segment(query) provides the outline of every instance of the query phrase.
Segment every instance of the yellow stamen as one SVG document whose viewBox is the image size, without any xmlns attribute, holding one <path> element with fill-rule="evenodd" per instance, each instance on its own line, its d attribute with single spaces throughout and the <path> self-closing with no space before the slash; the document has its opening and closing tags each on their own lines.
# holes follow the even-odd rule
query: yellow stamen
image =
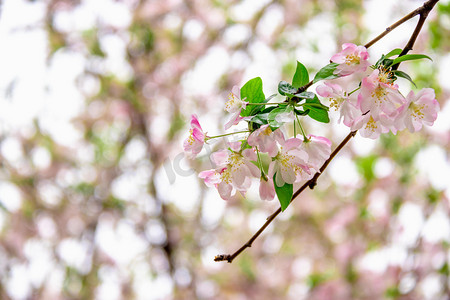
<svg viewBox="0 0 450 300">
<path fill-rule="evenodd" d="M 390 72 L 385 70 L 380 70 L 378 76 L 379 81 L 384 83 L 387 84 L 391 84 L 392 80 L 392 77 Z"/>
<path fill-rule="evenodd" d="M 381 104 L 381 103 L 387 99 L 387 97 L 388 93 L 387 93 L 386 89 L 381 86 L 379 86 L 371 93 L 371 97 L 374 98 L 375 98 L 375 103 Z"/>
<path fill-rule="evenodd" d="M 372 116 L 371 116 L 365 127 L 366 129 L 371 131 L 374 132 L 377 128 L 378 127 Z"/>
<path fill-rule="evenodd" d="M 221 174 L 221 180 L 227 184 L 231 184 L 232 180 L 232 173 L 237 171 L 244 163 L 243 158 L 242 160 L 242 155 L 238 153 L 235 153 L 231 154 L 228 160 L 226 170 L 225 168 Z"/>
<path fill-rule="evenodd" d="M 281 171 L 285 172 L 290 170 L 294 170 L 295 173 L 298 174 L 302 171 L 301 167 L 300 167 L 292 162 L 295 158 L 295 156 L 287 154 L 288 153 L 279 153 L 276 157 L 276 158 L 280 163 L 281 167 Z"/>
<path fill-rule="evenodd" d="M 271 128 L 268 126 L 264 131 L 263 130 L 261 134 L 269 136 L 272 132 Z"/>
<path fill-rule="evenodd" d="M 329 99 L 331 103 L 330 102 L 330 107 L 335 109 L 336 112 L 340 107 L 342 104 L 344 100 L 344 98 L 339 97 L 337 98 L 329 98 Z"/>
<path fill-rule="evenodd" d="M 350 65 L 355 64 L 359 64 L 360 62 L 360 58 L 354 54 L 350 54 L 345 57 L 345 64 Z"/>
<path fill-rule="evenodd" d="M 412 116 L 417 119 L 423 119 L 424 115 L 425 114 L 421 111 L 423 110 L 425 106 L 424 104 L 420 105 L 419 105 L 412 103 L 409 106 L 412 112 Z"/>
<path fill-rule="evenodd" d="M 193 129 L 191 129 L 189 130 L 190 134 L 190 135 L 187 140 L 188 144 L 191 145 L 193 144 L 195 140 L 194 141 L 193 133 Z"/>
<path fill-rule="evenodd" d="M 231 93 L 228 95 L 228 99 L 229 99 L 225 104 L 225 110 L 229 111 L 231 109 L 235 106 L 236 106 L 237 102 L 241 101 L 240 100 L 240 99 L 236 97 L 233 93 Z"/>
</svg>

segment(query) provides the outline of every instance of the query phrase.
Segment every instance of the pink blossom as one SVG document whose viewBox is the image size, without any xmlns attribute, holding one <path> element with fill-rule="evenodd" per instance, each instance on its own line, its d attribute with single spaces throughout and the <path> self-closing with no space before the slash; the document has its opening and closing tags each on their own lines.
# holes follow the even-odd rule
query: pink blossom
<svg viewBox="0 0 450 300">
<path fill-rule="evenodd" d="M 235 152 L 234 149 L 240 149 L 240 142 L 229 145 L 233 151 L 225 150 L 221 150 L 212 154 L 211 158 L 216 167 L 215 169 L 204 171 L 199 174 L 199 177 L 204 179 L 207 186 L 215 186 L 217 189 L 222 199 L 227 200 L 234 199 L 237 195 L 238 190 L 242 195 L 251 186 L 252 178 L 260 176 L 260 170 L 250 161 L 257 161 L 256 155 L 253 149 L 246 149 L 241 152 Z"/>
<path fill-rule="evenodd" d="M 358 95 L 358 103 L 363 113 L 371 112 L 370 113 L 376 121 L 380 113 L 383 112 L 389 116 L 396 113 L 396 111 L 405 101 L 402 95 L 398 91 L 398 86 L 390 83 L 389 74 L 375 69 L 370 75 L 362 80 L 360 95 Z"/>
<path fill-rule="evenodd" d="M 381 123 L 382 118 L 388 118 L 384 114 L 376 121 L 371 114 L 367 113 L 356 120 L 354 124 L 351 128 L 352 131 L 359 130 L 360 136 L 375 139 L 379 137 L 381 133 L 385 133 L 389 132 L 389 128 Z"/>
<path fill-rule="evenodd" d="M 357 46 L 351 43 L 346 43 L 342 45 L 342 51 L 336 54 L 331 57 L 331 61 L 339 64 L 334 72 L 337 75 L 342 76 L 346 76 L 358 72 L 364 72 L 370 64 L 368 60 L 369 58 L 369 54 L 364 46 Z"/>
<path fill-rule="evenodd" d="M 217 170 L 213 169 L 209 170 L 208 170 L 200 172 L 198 176 L 203 179 L 204 179 L 205 184 L 209 187 L 211 187 L 215 186 L 221 182 L 220 174 L 220 170 L 219 173 Z"/>
<path fill-rule="evenodd" d="M 321 96 L 329 99 L 331 103 L 329 107 L 333 108 L 337 111 L 339 109 L 341 105 L 344 101 L 348 100 L 348 98 L 344 90 L 340 85 L 329 82 L 325 82 L 323 85 L 319 85 L 316 89 L 317 93 Z"/>
<path fill-rule="evenodd" d="M 437 118 L 437 114 L 439 110 L 439 104 L 435 98 L 435 93 L 433 89 L 429 88 L 424 88 L 416 96 L 412 90 L 406 97 L 406 102 L 399 110 L 399 114 L 394 122 L 397 129 L 401 130 L 406 127 L 411 132 L 415 132 L 421 130 L 423 124 L 431 126 Z"/>
<path fill-rule="evenodd" d="M 340 115 L 339 122 L 343 119 L 343 124 L 351 128 L 357 118 L 361 117 L 362 114 L 360 109 L 349 101 L 346 101 L 342 103 L 340 111 Z"/>
<path fill-rule="evenodd" d="M 397 111 L 390 116 L 386 115 L 387 114 L 381 113 L 378 117 L 378 123 L 380 123 L 385 128 L 384 131 L 386 131 L 386 132 L 390 130 L 393 134 L 397 134 L 398 130 L 399 131 L 396 125 L 398 124 L 394 123 L 398 120 L 399 108 Z"/>
<path fill-rule="evenodd" d="M 357 108 L 356 104 L 352 103 L 346 93 L 340 85 L 329 82 L 325 82 L 324 85 L 321 85 L 316 88 L 317 93 L 321 96 L 329 99 L 331 103 L 330 102 L 330 107 L 337 111 L 340 110 L 340 114 L 339 123 L 343 118 L 343 122 L 346 126 L 351 127 L 357 117 L 361 116 L 361 111 Z"/>
<path fill-rule="evenodd" d="M 330 157 L 331 151 L 331 141 L 324 137 L 309 135 L 307 140 L 303 141 L 302 147 L 308 155 L 308 162 L 307 160 L 308 165 L 318 172 L 323 163 Z"/>
<path fill-rule="evenodd" d="M 272 178 L 265 178 L 261 177 L 259 190 L 260 198 L 263 200 L 269 200 L 267 201 L 273 200 L 275 196 L 275 192 L 274 185 Z"/>
<path fill-rule="evenodd" d="M 337 246 L 334 250 L 334 256 L 338 264 L 342 269 L 346 269 L 352 261 L 359 256 L 363 254 L 366 247 L 359 239 L 346 239 L 346 240 L 336 245 Z M 342 233 L 344 233 L 344 237 L 346 232 L 340 232 L 336 234 L 329 235 L 335 237 L 339 234 L 342 236 Z"/>
<path fill-rule="evenodd" d="M 236 141 L 238 142 L 228 142 L 228 144 L 231 150 L 235 152 L 239 152 L 241 149 L 242 142 L 240 141 Z"/>
<path fill-rule="evenodd" d="M 272 157 L 276 156 L 278 152 L 278 148 L 275 136 L 276 136 L 272 131 L 269 125 L 263 125 L 258 129 L 252 132 L 248 137 L 247 141 L 249 145 L 258 147 L 259 151 L 268 153 Z"/>
<path fill-rule="evenodd" d="M 275 183 L 279 186 L 283 186 L 285 182 L 291 184 L 297 181 L 301 180 L 303 171 L 309 172 L 309 167 L 307 166 L 308 154 L 304 150 L 300 148 L 302 141 L 297 138 L 292 138 L 285 141 L 281 141 L 281 148 L 277 155 L 274 158 L 269 167 L 269 177 L 273 178 L 275 173 Z"/>
<path fill-rule="evenodd" d="M 231 118 L 225 125 L 225 130 L 229 129 L 230 127 L 239 123 L 243 118 L 244 117 L 240 117 L 240 116 L 242 109 L 245 109 L 248 102 L 244 101 L 245 99 L 240 100 L 240 89 L 236 86 L 234 86 L 231 93 L 229 94 L 228 99 L 230 99 L 226 102 L 225 106 L 225 110 L 233 114 Z"/>
<path fill-rule="evenodd" d="M 185 140 L 183 144 L 184 150 L 188 157 L 191 158 L 195 158 L 197 155 L 202 149 L 204 144 L 207 137 L 205 133 L 204 133 L 196 115 L 194 113 L 191 117 L 191 127 L 189 131 L 190 133 L 189 137 Z"/>
</svg>

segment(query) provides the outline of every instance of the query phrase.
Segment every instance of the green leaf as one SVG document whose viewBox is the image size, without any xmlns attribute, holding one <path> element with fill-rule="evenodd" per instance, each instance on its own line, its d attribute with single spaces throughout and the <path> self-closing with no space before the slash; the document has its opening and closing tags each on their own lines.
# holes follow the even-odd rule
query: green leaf
<svg viewBox="0 0 450 300">
<path fill-rule="evenodd" d="M 307 99 L 305 103 L 304 105 L 303 103 L 303 107 L 307 107 L 309 108 L 310 106 L 315 108 L 327 111 L 330 109 L 327 106 L 322 104 L 317 96 L 317 95 L 314 94 L 314 98 L 312 99 Z"/>
<path fill-rule="evenodd" d="M 393 56 L 398 55 L 402 52 L 402 49 L 398 48 L 397 48 L 384 55 L 384 58 L 389 58 Z"/>
<path fill-rule="evenodd" d="M 398 57 L 394 59 L 390 59 L 390 57 L 398 55 L 400 55 L 403 49 L 397 48 L 384 55 L 382 55 L 380 59 L 376 62 L 375 67 L 376 68 L 377 68 L 381 65 L 382 65 L 386 68 L 388 68 L 398 63 L 403 61 L 410 60 L 425 58 L 429 58 L 431 60 L 428 56 L 420 54 L 415 54 L 405 55 Z"/>
<path fill-rule="evenodd" d="M 241 88 L 240 93 L 241 98 L 250 103 L 264 103 L 266 98 L 263 92 L 262 85 L 262 81 L 260 77 L 257 77 L 250 80 Z M 256 105 L 250 105 L 242 110 L 240 115 L 244 117 L 246 116 L 250 116 L 254 114 L 260 110 L 260 107 Z"/>
<path fill-rule="evenodd" d="M 339 64 L 335 63 L 330 63 L 318 71 L 314 78 L 313 83 L 315 83 L 321 80 L 327 80 L 336 78 L 340 77 L 339 75 L 335 75 L 334 72 Z"/>
<path fill-rule="evenodd" d="M 255 123 L 261 125 L 269 124 L 268 123 L 268 119 L 269 113 L 265 113 L 261 114 L 258 114 L 256 115 L 251 119 L 250 120 L 251 123 Z"/>
<path fill-rule="evenodd" d="M 293 78 L 292 85 L 293 87 L 298 88 L 299 88 L 309 83 L 309 75 L 307 70 L 305 66 L 301 63 L 297 61 L 297 65 L 295 73 Z"/>
<path fill-rule="evenodd" d="M 302 110 L 294 109 L 294 111 L 297 115 L 304 116 L 309 114 L 309 109 L 304 110 L 304 111 Z"/>
<path fill-rule="evenodd" d="M 294 95 L 297 97 L 303 99 L 308 99 L 313 100 L 316 95 L 314 93 L 305 91 L 306 92 L 299 93 Z"/>
<path fill-rule="evenodd" d="M 385 58 L 383 59 L 378 63 L 377 63 L 376 67 L 378 68 L 381 65 L 383 65 L 386 69 L 390 67 L 391 65 L 392 67 L 393 61 L 392 59 Z"/>
<path fill-rule="evenodd" d="M 284 211 L 289 205 L 291 201 L 293 193 L 293 184 L 284 183 L 284 185 L 280 187 L 279 188 L 275 182 L 276 173 L 273 178 L 275 190 L 281 206 L 281 210 Z"/>
<path fill-rule="evenodd" d="M 260 112 L 261 114 L 268 113 L 273 110 L 279 107 L 275 105 L 267 107 L 266 107 Z"/>
<path fill-rule="evenodd" d="M 417 87 L 416 85 L 408 74 L 402 71 L 396 70 L 392 71 L 392 72 L 395 76 L 404 78 L 410 81 L 413 85 Z"/>
<path fill-rule="evenodd" d="M 394 65 L 399 63 L 402 62 L 410 60 L 414 60 L 426 58 L 432 61 L 432 60 L 429 56 L 422 54 L 409 54 L 405 55 L 395 58 L 392 64 Z"/>
<path fill-rule="evenodd" d="M 271 111 L 270 112 L 267 118 L 268 123 L 273 131 L 274 130 L 275 130 L 284 124 L 283 122 L 278 122 L 276 119 L 277 116 L 281 113 L 289 112 L 293 110 L 292 106 L 282 106 L 276 108 Z"/>
<path fill-rule="evenodd" d="M 261 126 L 269 123 L 269 113 L 273 110 L 279 107 L 276 106 L 265 107 L 262 111 L 259 112 L 250 119 L 249 124 L 249 129 L 253 131 L 254 130 L 258 129 Z"/>
<path fill-rule="evenodd" d="M 308 114 L 311 118 L 317 121 L 324 123 L 329 123 L 330 121 L 328 114 L 328 112 L 324 110 L 316 110 L 310 109 L 309 113 Z"/>
<path fill-rule="evenodd" d="M 285 81 L 280 81 L 278 87 L 278 91 L 281 95 L 285 96 L 292 97 L 297 93 L 297 89 L 287 82 Z"/>
<path fill-rule="evenodd" d="M 269 112 L 274 108 L 277 106 L 271 106 L 257 105 L 259 106 L 254 106 L 250 113 L 250 116 L 254 116 L 262 113 Z M 262 102 L 266 103 L 269 102 L 271 99 L 278 95 L 279 94 L 273 94 L 267 98 Z"/>
<path fill-rule="evenodd" d="M 273 94 L 271 95 L 263 101 L 266 103 L 269 102 L 271 99 L 277 96 L 277 94 Z"/>
<path fill-rule="evenodd" d="M 328 114 L 328 107 L 320 103 L 319 98 L 318 100 L 317 94 L 313 100 L 310 100 L 308 98 L 303 106 L 304 110 L 309 110 L 309 111 L 308 115 L 313 119 L 320 122 L 325 123 L 329 123 L 330 121 Z"/>
</svg>

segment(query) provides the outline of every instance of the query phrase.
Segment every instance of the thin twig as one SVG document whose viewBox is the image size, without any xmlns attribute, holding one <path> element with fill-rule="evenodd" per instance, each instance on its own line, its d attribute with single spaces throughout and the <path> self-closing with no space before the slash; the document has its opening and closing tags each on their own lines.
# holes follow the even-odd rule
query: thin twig
<svg viewBox="0 0 450 300">
<path fill-rule="evenodd" d="M 420 14 L 420 17 L 418 25 L 421 23 L 420 27 L 417 33 L 412 35 L 410 41 L 408 42 L 407 46 L 410 44 L 410 48 L 405 47 L 402 52 L 399 56 L 405 55 L 409 50 L 412 50 L 412 46 L 414 43 L 417 36 L 420 31 L 423 24 L 429 12 L 439 0 L 429 0 L 421 6 L 391 25 L 385 29 L 385 31 L 380 34 L 376 37 L 364 45 L 365 48 L 368 48 L 380 40 L 385 36 L 391 32 L 396 28 L 407 21 Z M 306 91 L 313 83 L 313 79 L 307 84 L 297 89 L 297 94 Z M 412 41 L 412 44 L 409 43 Z"/>
<path fill-rule="evenodd" d="M 422 13 L 420 12 L 424 9 L 424 5 L 423 7 L 418 8 L 402 18 L 390 26 L 386 28 L 386 30 L 382 33 L 364 45 L 364 47 L 368 48 L 377 42 L 397 27 L 419 14 Z"/>
<path fill-rule="evenodd" d="M 331 161 L 350 139 L 355 135 L 357 131 L 352 131 L 347 136 L 338 146 L 331 154 L 330 156 L 325 162 L 317 173 L 309 180 L 302 185 L 293 195 L 290 201 L 291 202 L 309 186 L 312 190 L 316 184 L 316 182 L 319 177 L 323 172 Z M 278 215 L 281 211 L 281 207 L 268 217 L 266 221 L 262 227 L 239 249 L 231 255 L 217 255 L 214 260 L 217 261 L 227 261 L 231 263 L 235 257 L 236 257 L 247 248 L 252 246 L 252 244 L 265 229 Z"/>
<path fill-rule="evenodd" d="M 399 56 L 405 55 L 410 50 L 412 50 L 414 44 L 430 11 L 439 0 L 429 0 L 420 7 L 399 20 L 389 27 L 381 34 L 366 44 L 365 47 L 368 48 L 377 42 L 398 26 L 417 15 L 421 16 L 412 35 Z M 317 184 L 317 180 L 337 154 L 339 153 L 352 137 L 356 135 L 357 131 L 351 131 L 335 149 L 321 167 L 319 172 L 318 172 L 309 180 L 302 185 L 293 195 L 290 202 L 293 202 L 296 198 L 299 195 L 308 187 L 312 190 Z M 269 216 L 266 221 L 261 227 L 248 241 L 232 254 L 223 254 L 215 256 L 214 261 L 226 261 L 230 263 L 241 253 L 247 248 L 251 247 L 253 243 L 260 235 L 281 212 L 281 207 Z M 300 91 L 304 91 L 314 83 L 312 81 L 298 90 Z M 400 63 L 392 67 L 393 69 L 397 69 Z"/>
<path fill-rule="evenodd" d="M 429 1 L 424 4 L 421 8 L 419 20 L 414 31 L 405 47 L 404 47 L 402 51 L 399 55 L 399 57 L 405 55 L 411 50 L 412 50 L 416 40 L 422 28 L 429 13 L 434 6 L 439 0 L 432 0 L 434 1 Z M 400 63 L 397 64 L 393 66 L 392 65 L 392 70 L 397 70 Z M 429 9 L 424 9 L 427 8 Z"/>
</svg>

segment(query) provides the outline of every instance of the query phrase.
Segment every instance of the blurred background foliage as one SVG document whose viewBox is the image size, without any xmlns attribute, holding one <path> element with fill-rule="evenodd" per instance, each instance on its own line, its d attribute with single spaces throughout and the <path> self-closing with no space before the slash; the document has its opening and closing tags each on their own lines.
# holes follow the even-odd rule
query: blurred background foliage
<svg viewBox="0 0 450 300">
<path fill-rule="evenodd" d="M 450 228 L 449 217 L 450 80 L 450 3 L 442 0 L 431 13 L 413 51 L 431 56 L 434 62 L 422 61 L 402 65 L 420 87 L 435 88 L 442 111 L 435 126 L 413 135 L 408 132 L 382 136 L 377 142 L 356 137 L 330 166 L 314 191 L 307 191 L 272 224 L 263 235 L 232 264 L 212 262 L 216 254 L 229 253 L 240 247 L 278 206 L 276 202 L 261 202 L 251 190 L 247 198 L 235 203 L 225 203 L 213 189 L 207 189 L 194 173 L 210 167 L 208 156 L 219 144 L 208 145 L 197 161 L 186 161 L 180 143 L 187 136 L 189 115 L 196 112 L 205 131 L 221 134 L 226 115 L 222 108 L 230 89 L 253 77 L 262 76 L 266 95 L 274 94 L 279 80 L 290 80 L 298 59 L 313 73 L 323 66 L 344 42 L 364 44 L 402 16 L 421 5 L 423 1 L 327 0 L 248 0 L 242 1 L 194 0 L 189 1 L 121 0 L 6 0 L 1 3 L 0 34 L 0 298 L 4 299 L 449 299 Z M 412 20 L 369 49 L 373 59 L 395 47 L 404 47 L 416 23 Z M 349 131 L 333 119 L 333 126 L 306 123 L 308 133 L 328 136 L 336 146 Z M 401 82 L 401 88 L 411 89 L 409 83 Z"/>
</svg>

